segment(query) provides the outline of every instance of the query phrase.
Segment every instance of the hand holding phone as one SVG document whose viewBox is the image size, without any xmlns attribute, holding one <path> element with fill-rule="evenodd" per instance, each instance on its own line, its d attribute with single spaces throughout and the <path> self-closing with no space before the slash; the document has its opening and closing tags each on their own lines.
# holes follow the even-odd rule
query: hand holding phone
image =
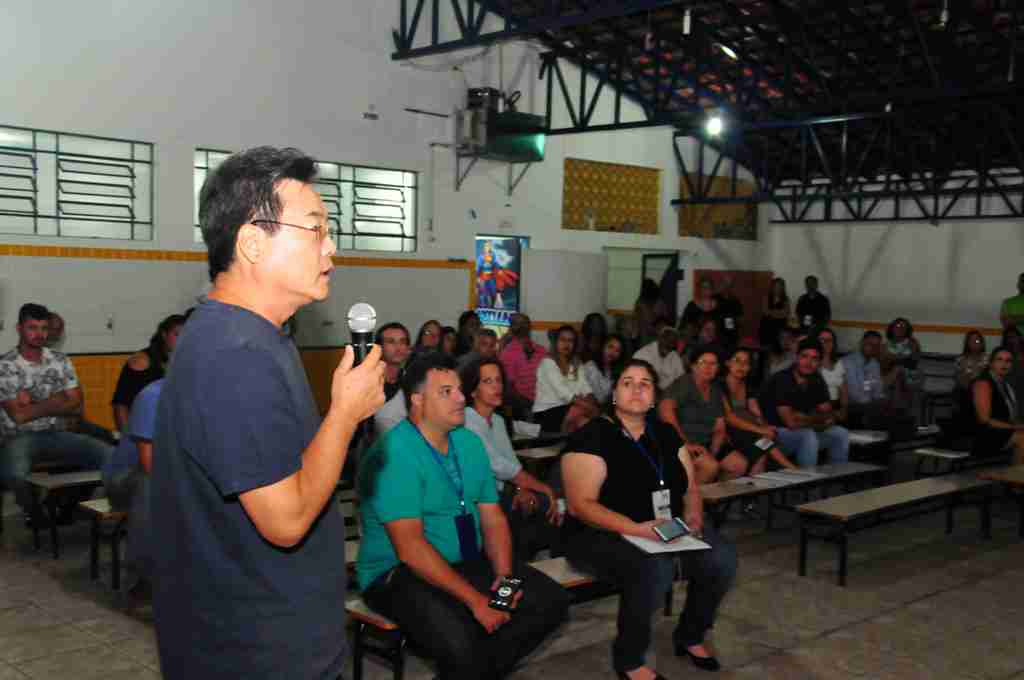
<svg viewBox="0 0 1024 680">
<path fill-rule="evenodd" d="M 523 585 L 523 579 L 509 576 L 501 577 L 496 589 L 492 592 L 492 597 L 488 604 L 492 608 L 500 611 L 509 612 L 513 610 L 516 597 Z"/>
<path fill-rule="evenodd" d="M 659 524 L 653 527 L 653 531 L 659 536 L 663 542 L 667 543 L 680 537 L 685 536 L 690 534 L 690 529 L 682 519 L 675 517 Z"/>
</svg>

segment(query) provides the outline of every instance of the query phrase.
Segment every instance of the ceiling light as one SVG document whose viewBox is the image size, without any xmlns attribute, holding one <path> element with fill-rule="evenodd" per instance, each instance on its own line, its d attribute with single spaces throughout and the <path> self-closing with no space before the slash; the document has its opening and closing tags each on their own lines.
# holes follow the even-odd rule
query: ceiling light
<svg viewBox="0 0 1024 680">
<path fill-rule="evenodd" d="M 690 35 L 691 31 L 691 22 L 692 16 L 691 9 L 687 8 L 685 11 L 683 17 L 683 35 Z"/>
<path fill-rule="evenodd" d="M 718 43 L 718 46 L 725 55 L 734 60 L 738 60 L 738 55 L 733 49 L 726 45 L 722 43 Z"/>
</svg>

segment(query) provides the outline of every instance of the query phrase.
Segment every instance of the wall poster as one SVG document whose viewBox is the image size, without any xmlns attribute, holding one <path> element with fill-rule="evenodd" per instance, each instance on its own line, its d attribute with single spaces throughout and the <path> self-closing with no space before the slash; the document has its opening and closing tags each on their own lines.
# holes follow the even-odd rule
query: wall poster
<svg viewBox="0 0 1024 680">
<path fill-rule="evenodd" d="M 520 311 L 522 256 L 529 243 L 529 237 L 488 235 L 477 235 L 475 239 L 475 269 L 477 300 L 476 312 L 484 326 L 492 327 L 502 335 L 508 327 L 512 313 Z"/>
</svg>

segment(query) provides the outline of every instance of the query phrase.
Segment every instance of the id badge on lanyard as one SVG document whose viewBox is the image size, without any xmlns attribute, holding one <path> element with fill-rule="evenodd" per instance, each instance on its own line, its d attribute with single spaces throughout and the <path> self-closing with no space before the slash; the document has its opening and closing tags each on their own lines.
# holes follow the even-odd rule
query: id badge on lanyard
<svg viewBox="0 0 1024 680">
<path fill-rule="evenodd" d="M 652 492 L 652 503 L 655 519 L 672 519 L 671 496 L 669 489 L 659 489 Z"/>
<path fill-rule="evenodd" d="M 477 537 L 474 515 L 468 511 L 465 499 L 465 493 L 464 482 L 454 445 L 449 438 L 449 450 L 447 455 L 452 456 L 451 460 L 454 465 L 455 476 L 453 476 L 446 467 L 442 456 L 424 437 L 423 441 L 431 451 L 432 455 L 451 485 L 452 489 L 460 504 L 460 514 L 456 515 L 453 519 L 458 540 L 462 561 L 477 559 L 481 554 Z"/>
</svg>

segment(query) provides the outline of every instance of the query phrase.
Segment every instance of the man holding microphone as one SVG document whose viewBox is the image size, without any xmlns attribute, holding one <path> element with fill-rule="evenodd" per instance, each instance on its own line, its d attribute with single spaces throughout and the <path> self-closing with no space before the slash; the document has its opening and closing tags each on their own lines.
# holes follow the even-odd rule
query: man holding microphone
<svg viewBox="0 0 1024 680">
<path fill-rule="evenodd" d="M 329 234 L 327 209 L 313 186 L 316 161 L 296 150 L 260 147 L 229 157 L 207 178 L 201 193 L 199 214 L 213 286 L 182 331 L 158 410 L 153 456 L 154 614 L 163 676 L 170 679 L 281 678 L 335 679 L 341 675 L 345 650 L 344 609 L 345 577 L 342 517 L 332 499 L 355 427 L 384 403 L 383 368 L 376 346 L 356 368 L 352 349 L 348 347 L 333 377 L 330 407 L 321 422 L 297 349 L 280 327 L 303 305 L 327 298 L 335 246 Z"/>
</svg>

